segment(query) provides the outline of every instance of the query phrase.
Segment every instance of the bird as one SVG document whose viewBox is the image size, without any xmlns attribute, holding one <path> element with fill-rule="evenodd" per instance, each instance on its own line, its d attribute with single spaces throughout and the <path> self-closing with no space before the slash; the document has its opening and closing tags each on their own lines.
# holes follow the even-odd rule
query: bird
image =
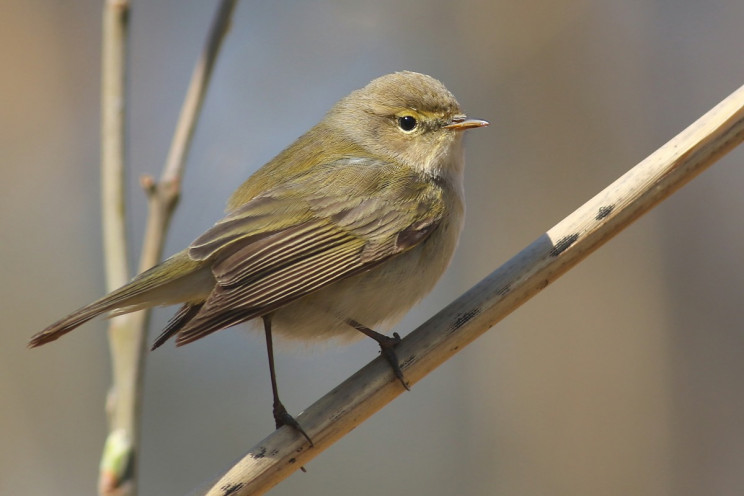
<svg viewBox="0 0 744 496">
<path fill-rule="evenodd" d="M 56 322 L 31 337 L 30 348 L 50 343 L 100 314 L 116 315 L 158 306 L 181 305 L 154 342 L 152 350 L 174 337 L 178 347 L 222 329 L 259 318 L 263 321 L 271 379 L 275 425 L 294 427 L 312 446 L 312 440 L 279 400 L 273 352 L 273 335 L 302 340 L 349 340 L 364 334 L 376 340 L 399 382 L 408 389 L 394 350 L 401 337 L 377 332 L 376 327 L 388 329 L 432 289 L 450 262 L 461 233 L 465 209 L 463 179 L 464 170 L 463 131 L 488 125 L 487 121 L 466 118 L 455 98 L 438 79 L 417 72 L 403 71 L 382 76 L 338 101 L 321 121 L 247 179 L 227 201 L 226 215 L 183 250 L 134 277 L 132 281 Z"/>
</svg>

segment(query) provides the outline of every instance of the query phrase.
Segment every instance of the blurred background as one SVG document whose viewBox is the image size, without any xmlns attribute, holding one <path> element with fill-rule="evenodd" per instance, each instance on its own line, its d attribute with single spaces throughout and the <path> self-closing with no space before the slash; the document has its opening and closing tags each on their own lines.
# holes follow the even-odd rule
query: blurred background
<svg viewBox="0 0 744 496">
<path fill-rule="evenodd" d="M 216 68 L 188 161 L 181 202 L 168 237 L 167 255 L 182 248 L 221 216 L 226 198 L 241 181 L 320 119 L 337 99 L 382 74 L 408 68 L 442 79 L 470 115 L 490 120 L 491 127 L 468 134 L 468 218 L 455 260 L 436 290 L 397 326 L 402 335 L 432 315 L 744 83 L 744 3 L 734 0 L 669 2 L 463 0 L 407 1 L 240 2 Z M 276 495 L 378 494 L 661 495 L 740 494 L 744 491 L 744 314 L 743 150 L 736 150 L 707 171 L 371 419 L 274 489 Z M 98 319 L 53 344 L 30 352 L 25 346 L 32 333 L 103 293 L 99 188 L 100 1 L 5 0 L 0 4 L 2 77 L 0 81 L 0 316 L 0 494 L 93 494 L 106 427 L 103 408 L 110 376 L 104 321 Z M 214 477 L 274 428 L 263 336 L 236 327 L 177 350 L 170 344 L 147 357 L 141 461 L 141 495 L 182 495 Z M 138 176 L 161 171 L 191 71 L 214 13 L 212 1 L 134 2 L 131 18 L 128 177 L 132 266 L 136 265 L 146 212 Z M 362 341 L 344 348 L 284 346 L 277 356 L 282 398 L 292 413 L 303 409 L 377 355 L 375 343 Z M 175 309 L 157 310 L 150 334 L 153 338 Z"/>
</svg>

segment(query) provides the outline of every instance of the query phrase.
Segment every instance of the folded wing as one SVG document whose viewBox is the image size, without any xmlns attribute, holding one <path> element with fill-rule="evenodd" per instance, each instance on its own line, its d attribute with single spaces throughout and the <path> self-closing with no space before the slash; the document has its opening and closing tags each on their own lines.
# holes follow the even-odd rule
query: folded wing
<svg viewBox="0 0 744 496">
<path fill-rule="evenodd" d="M 198 305 L 184 305 L 156 342 L 156 347 L 177 332 L 177 345 L 193 341 L 215 331 L 265 314 L 336 281 L 369 269 L 423 242 L 439 224 L 443 210 L 442 193 L 433 182 L 413 171 L 393 174 L 383 162 L 370 163 L 348 159 L 320 166 L 310 174 L 299 177 L 251 200 L 234 211 L 195 241 L 187 252 L 195 261 L 210 261 L 217 284 L 205 302 Z"/>
</svg>

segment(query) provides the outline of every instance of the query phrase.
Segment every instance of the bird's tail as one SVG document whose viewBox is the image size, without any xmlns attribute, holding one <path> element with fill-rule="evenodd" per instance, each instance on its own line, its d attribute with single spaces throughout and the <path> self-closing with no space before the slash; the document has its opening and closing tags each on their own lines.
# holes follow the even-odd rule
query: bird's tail
<svg viewBox="0 0 744 496">
<path fill-rule="evenodd" d="M 158 265 L 140 274 L 127 284 L 96 301 L 79 309 L 33 336 L 29 343 L 29 347 L 36 347 L 55 340 L 95 317 L 106 312 L 115 310 L 117 315 L 159 305 L 165 305 L 189 301 L 203 300 L 214 285 L 214 280 L 209 269 L 204 263 L 191 260 L 183 251 Z"/>
</svg>

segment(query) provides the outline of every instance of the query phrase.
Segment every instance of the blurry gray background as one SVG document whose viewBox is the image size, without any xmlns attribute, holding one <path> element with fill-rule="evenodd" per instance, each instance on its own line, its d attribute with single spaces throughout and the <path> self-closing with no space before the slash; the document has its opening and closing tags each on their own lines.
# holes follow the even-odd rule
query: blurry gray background
<svg viewBox="0 0 744 496">
<path fill-rule="evenodd" d="M 407 68 L 441 78 L 470 115 L 490 120 L 491 127 L 468 134 L 468 219 L 454 262 L 436 290 L 397 327 L 403 334 L 426 319 L 744 83 L 744 3 L 738 1 L 391 1 L 240 2 L 210 87 L 187 166 L 182 197 L 165 250 L 171 255 L 219 219 L 227 196 L 247 176 L 316 122 L 337 99 L 384 73 Z M 310 464 L 274 489 L 274 494 L 656 495 L 741 494 L 744 490 L 744 379 L 743 152 L 738 149 L 623 233 Z M 105 428 L 103 406 L 110 378 L 104 320 L 96 320 L 57 342 L 32 352 L 25 348 L 29 335 L 103 292 L 99 198 L 99 139 L 100 1 L 4 0 L 0 5 L 0 171 L 0 316 L 0 494 L 93 494 Z M 270 387 L 262 336 L 237 328 L 176 350 L 171 344 L 148 356 L 144 410 L 141 495 L 181 495 L 213 477 L 272 430 Z M 194 61 L 201 48 L 214 8 L 212 1 L 134 2 L 131 20 L 128 193 L 133 264 L 141 242 L 145 208 L 137 177 L 160 172 Z M 375 343 L 363 341 L 340 349 L 316 346 L 309 352 L 286 346 L 277 356 L 282 397 L 292 412 L 300 411 L 378 354 Z M 156 312 L 151 337 L 164 325 L 173 308 Z"/>
</svg>

